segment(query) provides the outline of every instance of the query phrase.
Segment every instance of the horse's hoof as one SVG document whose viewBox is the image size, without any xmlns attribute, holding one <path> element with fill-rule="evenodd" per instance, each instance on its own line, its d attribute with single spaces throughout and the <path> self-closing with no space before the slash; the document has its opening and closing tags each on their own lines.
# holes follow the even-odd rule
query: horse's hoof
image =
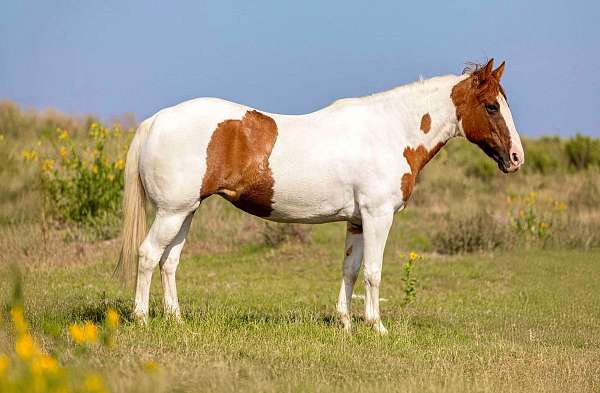
<svg viewBox="0 0 600 393">
<path fill-rule="evenodd" d="M 148 315 L 146 314 L 140 314 L 134 313 L 133 318 L 134 322 L 142 326 L 147 326 L 148 324 Z"/>
<path fill-rule="evenodd" d="M 384 336 L 388 334 L 388 332 L 386 328 L 384 327 L 383 323 L 379 320 L 377 321 L 372 322 L 372 327 L 375 333 L 381 336 Z"/>
</svg>

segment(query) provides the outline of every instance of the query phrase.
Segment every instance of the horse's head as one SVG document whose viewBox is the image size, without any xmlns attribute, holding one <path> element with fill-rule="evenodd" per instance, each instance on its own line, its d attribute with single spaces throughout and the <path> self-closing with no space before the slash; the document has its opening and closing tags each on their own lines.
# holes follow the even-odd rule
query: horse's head
<svg viewBox="0 0 600 393">
<path fill-rule="evenodd" d="M 484 66 L 478 67 L 468 73 L 468 77 L 457 84 L 453 87 L 451 97 L 456 109 L 456 115 L 459 122 L 460 130 L 469 141 L 477 145 L 489 156 L 495 160 L 501 170 L 506 173 L 516 171 L 524 162 L 524 153 L 503 89 L 499 83 L 505 67 L 504 61 L 495 71 L 493 67 L 493 58 Z"/>
</svg>

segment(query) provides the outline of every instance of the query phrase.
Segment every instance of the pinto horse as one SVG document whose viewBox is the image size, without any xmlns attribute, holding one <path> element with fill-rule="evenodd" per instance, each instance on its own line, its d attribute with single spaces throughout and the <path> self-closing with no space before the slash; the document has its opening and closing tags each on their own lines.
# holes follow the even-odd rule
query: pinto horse
<svg viewBox="0 0 600 393">
<path fill-rule="evenodd" d="M 360 268 L 364 264 L 365 300 L 365 318 L 377 333 L 385 334 L 386 330 L 380 319 L 379 294 L 384 249 L 395 212 L 403 210 L 409 199 L 419 172 L 450 138 L 462 136 L 479 146 L 506 173 L 515 171 L 524 163 L 524 154 L 500 80 L 505 67 L 504 61 L 495 71 L 492 60 L 458 76 L 452 75 L 423 80 L 365 97 L 338 100 L 326 108 L 304 115 L 285 115 L 265 113 L 242 105 L 215 98 L 198 98 L 160 111 L 141 123 L 131 143 L 127 157 L 125 175 L 123 243 L 118 267 L 125 278 L 132 282 L 137 278 L 134 316 L 147 322 L 151 278 L 156 265 L 160 266 L 166 313 L 180 320 L 175 275 L 182 249 L 194 214 L 205 198 L 218 194 L 246 212 L 275 222 L 316 223 L 347 221 L 347 227 L 343 271 L 337 309 L 345 331 L 351 332 L 350 308 L 353 288 Z M 156 215 L 147 235 L 145 220 L 146 199 L 156 207 Z"/>
</svg>

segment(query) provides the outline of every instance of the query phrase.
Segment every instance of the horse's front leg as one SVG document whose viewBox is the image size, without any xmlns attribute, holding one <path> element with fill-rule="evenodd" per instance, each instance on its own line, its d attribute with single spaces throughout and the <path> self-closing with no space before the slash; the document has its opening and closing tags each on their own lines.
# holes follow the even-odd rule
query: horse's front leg
<svg viewBox="0 0 600 393">
<path fill-rule="evenodd" d="M 378 209 L 371 211 L 364 209 L 366 211 L 361 210 L 363 225 L 364 249 L 364 272 L 365 294 L 365 317 L 367 321 L 377 333 L 384 335 L 387 331 L 381 321 L 379 309 L 379 288 L 381 280 L 382 265 L 384 250 L 388 235 L 393 219 L 393 209 Z"/>
<path fill-rule="evenodd" d="M 343 264 L 343 270 L 341 286 L 337 306 L 337 311 L 344 329 L 346 333 L 351 334 L 351 322 L 350 313 L 353 289 L 362 262 L 363 254 L 363 243 L 362 226 L 354 224 L 348 223 L 347 228 L 345 247 L 345 256 Z"/>
</svg>

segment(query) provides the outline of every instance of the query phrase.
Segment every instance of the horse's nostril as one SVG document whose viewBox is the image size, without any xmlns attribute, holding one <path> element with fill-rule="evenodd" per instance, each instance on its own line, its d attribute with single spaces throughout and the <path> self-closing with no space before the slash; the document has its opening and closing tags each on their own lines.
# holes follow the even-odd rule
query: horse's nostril
<svg viewBox="0 0 600 393">
<path fill-rule="evenodd" d="M 512 154 L 512 158 L 513 162 L 518 163 L 519 161 L 519 157 L 517 153 L 513 152 Z"/>
</svg>

